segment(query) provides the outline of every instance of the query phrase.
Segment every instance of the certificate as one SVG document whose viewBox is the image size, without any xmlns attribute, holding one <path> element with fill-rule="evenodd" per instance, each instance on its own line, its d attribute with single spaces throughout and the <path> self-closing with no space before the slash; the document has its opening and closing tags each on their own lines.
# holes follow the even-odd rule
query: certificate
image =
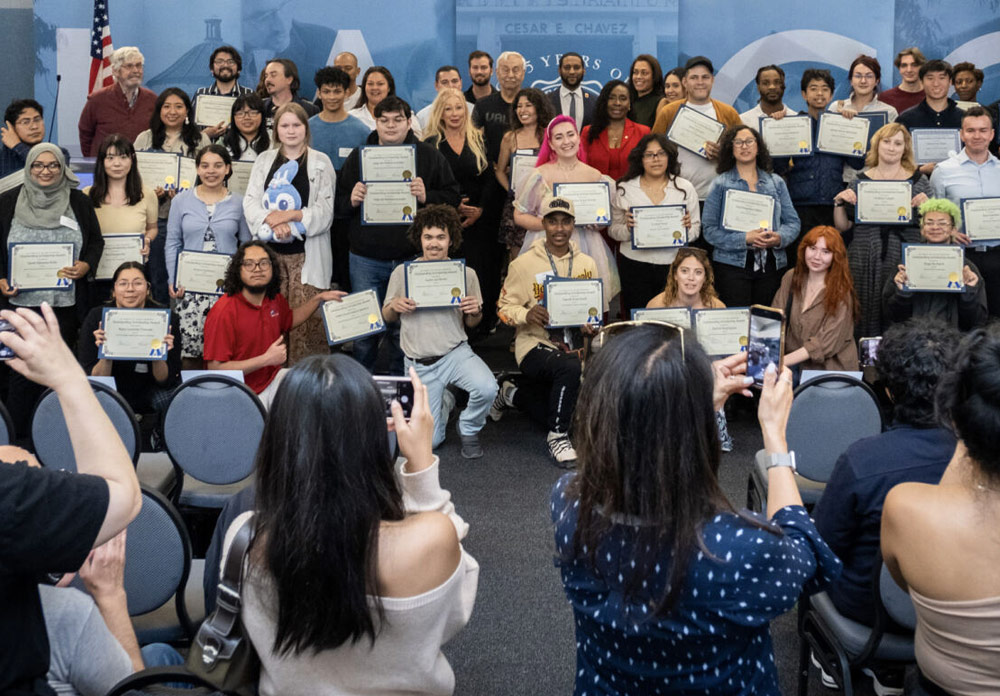
<svg viewBox="0 0 1000 696">
<path fill-rule="evenodd" d="M 336 345 L 384 332 L 386 330 L 377 296 L 374 290 L 369 289 L 344 296 L 340 301 L 327 301 L 321 305 L 321 312 L 329 345 Z"/>
<path fill-rule="evenodd" d="M 914 157 L 918 165 L 941 162 L 962 149 L 959 129 L 939 128 L 916 128 L 911 131 Z"/>
<path fill-rule="evenodd" d="M 964 250 L 962 246 L 938 244 L 902 244 L 903 262 L 906 269 L 907 282 L 905 288 L 910 291 L 939 292 L 962 292 L 964 288 L 963 278 Z"/>
<path fill-rule="evenodd" d="M 769 195 L 733 189 L 727 189 L 724 196 L 721 226 L 727 230 L 737 232 L 746 232 L 758 229 L 772 230 L 775 199 Z"/>
<path fill-rule="evenodd" d="M 871 140 L 875 133 L 889 122 L 888 112 L 875 110 L 876 111 L 864 111 L 856 114 L 855 118 L 862 118 L 868 120 L 870 124 L 868 145 L 866 148 L 866 153 L 870 146 Z"/>
<path fill-rule="evenodd" d="M 253 166 L 253 162 L 233 161 L 231 166 L 232 172 L 229 178 L 227 185 L 230 192 L 242 196 L 245 194 Z"/>
<path fill-rule="evenodd" d="M 190 189 L 194 184 L 197 178 L 197 166 L 193 157 L 178 157 L 178 191 Z"/>
<path fill-rule="evenodd" d="M 105 333 L 105 341 L 99 348 L 99 359 L 122 360 L 166 360 L 168 351 L 165 338 L 170 332 L 170 309 L 124 309 L 107 307 L 103 309 L 101 325 Z"/>
<path fill-rule="evenodd" d="M 381 181 L 377 182 L 366 182 L 366 193 L 362 204 L 361 219 L 362 225 L 397 225 L 412 222 L 417 206 L 417 200 L 410 190 L 410 183 L 405 181 L 400 182 L 394 181 L 388 182 Z"/>
<path fill-rule="evenodd" d="M 236 99 L 235 97 L 205 94 L 197 96 L 195 103 L 195 123 L 199 126 L 216 126 L 221 122 L 228 126 L 231 120 L 232 107 Z"/>
<path fill-rule="evenodd" d="M 577 327 L 585 325 L 600 326 L 604 306 L 603 291 L 603 283 L 601 279 L 582 279 L 560 278 L 549 276 L 544 283 L 544 305 L 549 315 L 548 328 Z"/>
<path fill-rule="evenodd" d="M 74 265 L 74 243 L 65 243 L 23 242 L 25 243 L 10 243 L 8 251 L 8 283 L 19 290 L 67 290 L 73 288 L 73 280 L 64 276 L 62 269 Z"/>
<path fill-rule="evenodd" d="M 683 218 L 687 211 L 685 205 L 662 205 L 658 206 L 636 206 L 629 208 L 635 223 L 631 230 L 631 243 L 632 249 L 645 249 L 666 248 L 683 246 L 688 242 L 687 229 L 683 224 Z"/>
<path fill-rule="evenodd" d="M 726 128 L 724 124 L 683 104 L 678 111 L 666 135 L 668 139 L 680 146 L 704 158 L 708 157 L 705 144 L 709 142 L 716 143 Z"/>
<path fill-rule="evenodd" d="M 789 115 L 779 119 L 768 117 L 761 117 L 759 125 L 760 134 L 772 157 L 799 157 L 811 155 L 813 150 L 812 135 L 812 119 L 807 115 Z"/>
<path fill-rule="evenodd" d="M 900 225 L 907 225 L 912 223 L 912 196 L 911 185 L 908 180 L 894 181 L 880 180 L 876 181 L 857 181 L 857 203 L 855 207 L 855 224 Z"/>
<path fill-rule="evenodd" d="M 966 111 L 971 108 L 977 106 L 981 106 L 978 102 L 968 101 L 956 100 L 956 106 L 963 111 Z"/>
<path fill-rule="evenodd" d="M 168 190 L 176 188 L 178 179 L 179 155 L 172 153 L 137 151 L 136 158 L 138 167 L 143 183 L 154 188 L 158 187 Z"/>
<path fill-rule="evenodd" d="M 216 252 L 181 251 L 178 255 L 176 267 L 175 287 L 183 287 L 185 292 L 191 292 L 197 294 L 221 295 L 223 291 L 224 279 L 231 259 L 230 255 Z"/>
<path fill-rule="evenodd" d="M 825 112 L 820 115 L 817 137 L 816 149 L 822 152 L 853 157 L 863 156 L 868 148 L 870 128 L 872 124 L 867 118 L 857 118 L 849 119 L 837 113 Z"/>
<path fill-rule="evenodd" d="M 558 196 L 563 196 L 572 201 L 575 209 L 574 225 L 610 225 L 610 186 L 605 180 L 591 183 L 556 183 L 553 187 L 553 195 Z"/>
<path fill-rule="evenodd" d="M 449 307 L 458 307 L 466 293 L 466 276 L 464 259 L 449 259 L 437 261 L 411 261 L 405 263 L 404 276 L 406 297 L 412 299 L 417 304 L 417 309 Z"/>
<path fill-rule="evenodd" d="M 144 235 L 127 234 L 125 235 L 104 235 L 104 248 L 95 275 L 96 280 L 112 280 L 115 270 L 124 262 L 142 262 L 143 260 L 141 252 L 144 244 Z"/>
<path fill-rule="evenodd" d="M 531 154 L 522 154 L 516 153 L 511 156 L 510 171 L 510 187 L 512 191 L 516 193 L 534 169 L 537 161 L 537 155 Z"/>
<path fill-rule="evenodd" d="M 708 355 L 714 357 L 727 356 L 747 351 L 750 316 L 749 308 L 727 308 L 725 309 L 706 309 L 693 311 L 693 321 L 696 338 Z"/>
<path fill-rule="evenodd" d="M 409 181 L 414 178 L 416 169 L 416 149 L 414 145 L 383 145 L 381 146 L 365 146 L 360 149 L 360 157 L 361 177 L 362 181 Z"/>
<path fill-rule="evenodd" d="M 1000 197 L 988 197 L 986 198 L 970 198 L 961 200 L 962 217 L 964 222 L 964 232 L 974 243 L 981 240 L 987 240 L 1000 239 Z"/>
<path fill-rule="evenodd" d="M 636 308 L 631 310 L 631 319 L 635 321 L 650 320 L 667 322 L 685 329 L 691 329 L 692 323 L 691 310 L 685 307 L 677 308 Z"/>
<path fill-rule="evenodd" d="M 23 185 L 24 182 L 23 169 L 19 169 L 8 175 L 0 179 L 0 194 L 1 194 L 18 186 Z"/>
</svg>

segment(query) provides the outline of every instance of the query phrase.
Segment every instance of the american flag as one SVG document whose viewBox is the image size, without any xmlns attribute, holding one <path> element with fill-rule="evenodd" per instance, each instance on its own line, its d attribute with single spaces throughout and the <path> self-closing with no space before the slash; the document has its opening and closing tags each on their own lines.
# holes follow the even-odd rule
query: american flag
<svg viewBox="0 0 1000 696">
<path fill-rule="evenodd" d="M 110 59 L 113 49 L 109 23 L 108 8 L 109 0 L 94 0 L 94 14 L 91 38 L 90 54 L 92 59 L 91 64 L 88 95 L 96 90 L 114 84 L 110 65 Z"/>
</svg>

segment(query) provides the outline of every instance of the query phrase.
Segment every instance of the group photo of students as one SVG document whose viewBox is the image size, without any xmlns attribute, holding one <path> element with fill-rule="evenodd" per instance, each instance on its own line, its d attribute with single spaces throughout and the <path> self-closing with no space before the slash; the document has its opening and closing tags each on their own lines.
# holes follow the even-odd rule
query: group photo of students
<svg viewBox="0 0 1000 696">
<path fill-rule="evenodd" d="M 847 65 L 848 96 L 827 67 L 806 67 L 793 85 L 779 63 L 752 65 L 758 101 L 743 113 L 712 95 L 718 68 L 706 54 L 669 65 L 644 52 L 603 85 L 588 78 L 587 45 L 557 55 L 558 85 L 532 84 L 530 60 L 517 51 L 475 51 L 435 70 L 433 101 L 411 104 L 396 93 L 403 76 L 342 50 L 308 76 L 290 57 L 214 45 L 199 90 L 146 88 L 143 46 L 113 48 L 76 122 L 80 157 L 47 135 L 45 108 L 29 94 L 8 103 L 0 137 L 0 572 L 0 695 L 159 693 L 134 678 L 161 667 L 172 691 L 277 694 L 897 694 L 975 696 L 1000 693 L 1000 313 L 1000 170 L 997 102 L 982 98 L 983 69 L 907 46 L 891 59 L 860 53 Z M 176 521 L 184 541 L 183 580 L 164 610 L 178 630 L 149 631 L 153 611 L 137 612 L 140 519 L 155 506 Z M 241 685 L 194 668 L 198 657 L 241 670 L 226 639 L 256 656 Z M 907 599 L 912 624 L 888 614 L 879 590 L 887 581 Z M 199 413 L 186 403 L 198 394 L 250 409 Z M 246 468 L 233 481 L 206 475 L 227 452 Z M 49 455 L 57 437 L 67 442 L 70 466 Z M 858 432 L 832 432 L 846 415 L 858 421 Z M 830 461 L 825 474 L 813 479 L 810 459 Z"/>
</svg>

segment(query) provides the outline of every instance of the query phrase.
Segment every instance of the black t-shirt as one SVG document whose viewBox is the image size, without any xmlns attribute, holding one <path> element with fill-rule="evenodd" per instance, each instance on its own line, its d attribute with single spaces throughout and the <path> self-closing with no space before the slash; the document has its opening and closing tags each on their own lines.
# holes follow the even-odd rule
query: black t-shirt
<svg viewBox="0 0 1000 696">
<path fill-rule="evenodd" d="M 476 126 L 483 128 L 488 160 L 492 163 L 497 163 L 502 139 L 508 128 L 511 105 L 502 98 L 501 92 L 497 91 L 477 101 L 474 107 L 472 118 Z"/>
<path fill-rule="evenodd" d="M 37 587 L 39 575 L 48 572 L 75 572 L 86 559 L 105 517 L 109 501 L 108 484 L 100 477 L 29 467 L 24 462 L 12 463 L 0 462 L 0 694 L 53 694 L 44 679 L 49 666 L 49 645 Z"/>
<path fill-rule="evenodd" d="M 305 153 L 297 159 L 298 169 L 290 184 L 298 191 L 301 201 L 301 207 L 307 207 L 310 191 L 310 184 L 308 176 L 307 153 Z M 285 255 L 300 254 L 305 252 L 304 240 L 298 240 L 293 237 L 291 242 L 283 243 L 273 242 L 269 245 L 276 253 Z M 289 161 L 285 156 L 279 153 L 267 175 L 264 183 L 265 189 L 270 183 L 276 171 Z"/>
</svg>

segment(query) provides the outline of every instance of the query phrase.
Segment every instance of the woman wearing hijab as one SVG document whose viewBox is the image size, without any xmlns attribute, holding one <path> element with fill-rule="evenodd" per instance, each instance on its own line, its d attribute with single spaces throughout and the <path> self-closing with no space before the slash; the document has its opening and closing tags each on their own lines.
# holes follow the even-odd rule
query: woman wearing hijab
<svg viewBox="0 0 1000 696">
<path fill-rule="evenodd" d="M 78 308 L 87 309 L 86 288 L 87 277 L 98 265 L 104 244 L 94 207 L 88 196 L 78 189 L 79 181 L 69 169 L 59 147 L 50 143 L 38 143 L 28 152 L 24 172 L 24 184 L 0 195 L 0 267 L 7 269 L 9 244 L 32 242 L 69 243 L 74 244 L 73 263 L 59 270 L 61 279 L 70 281 L 65 288 L 52 290 L 23 290 L 11 285 L 9 278 L 0 278 L 0 292 L 5 306 L 38 309 L 44 303 L 51 305 L 57 317 L 64 340 L 73 347 L 79 322 Z M 10 378 L 8 405 L 17 433 L 26 433 L 32 409 L 43 388 L 12 371 Z"/>
</svg>

